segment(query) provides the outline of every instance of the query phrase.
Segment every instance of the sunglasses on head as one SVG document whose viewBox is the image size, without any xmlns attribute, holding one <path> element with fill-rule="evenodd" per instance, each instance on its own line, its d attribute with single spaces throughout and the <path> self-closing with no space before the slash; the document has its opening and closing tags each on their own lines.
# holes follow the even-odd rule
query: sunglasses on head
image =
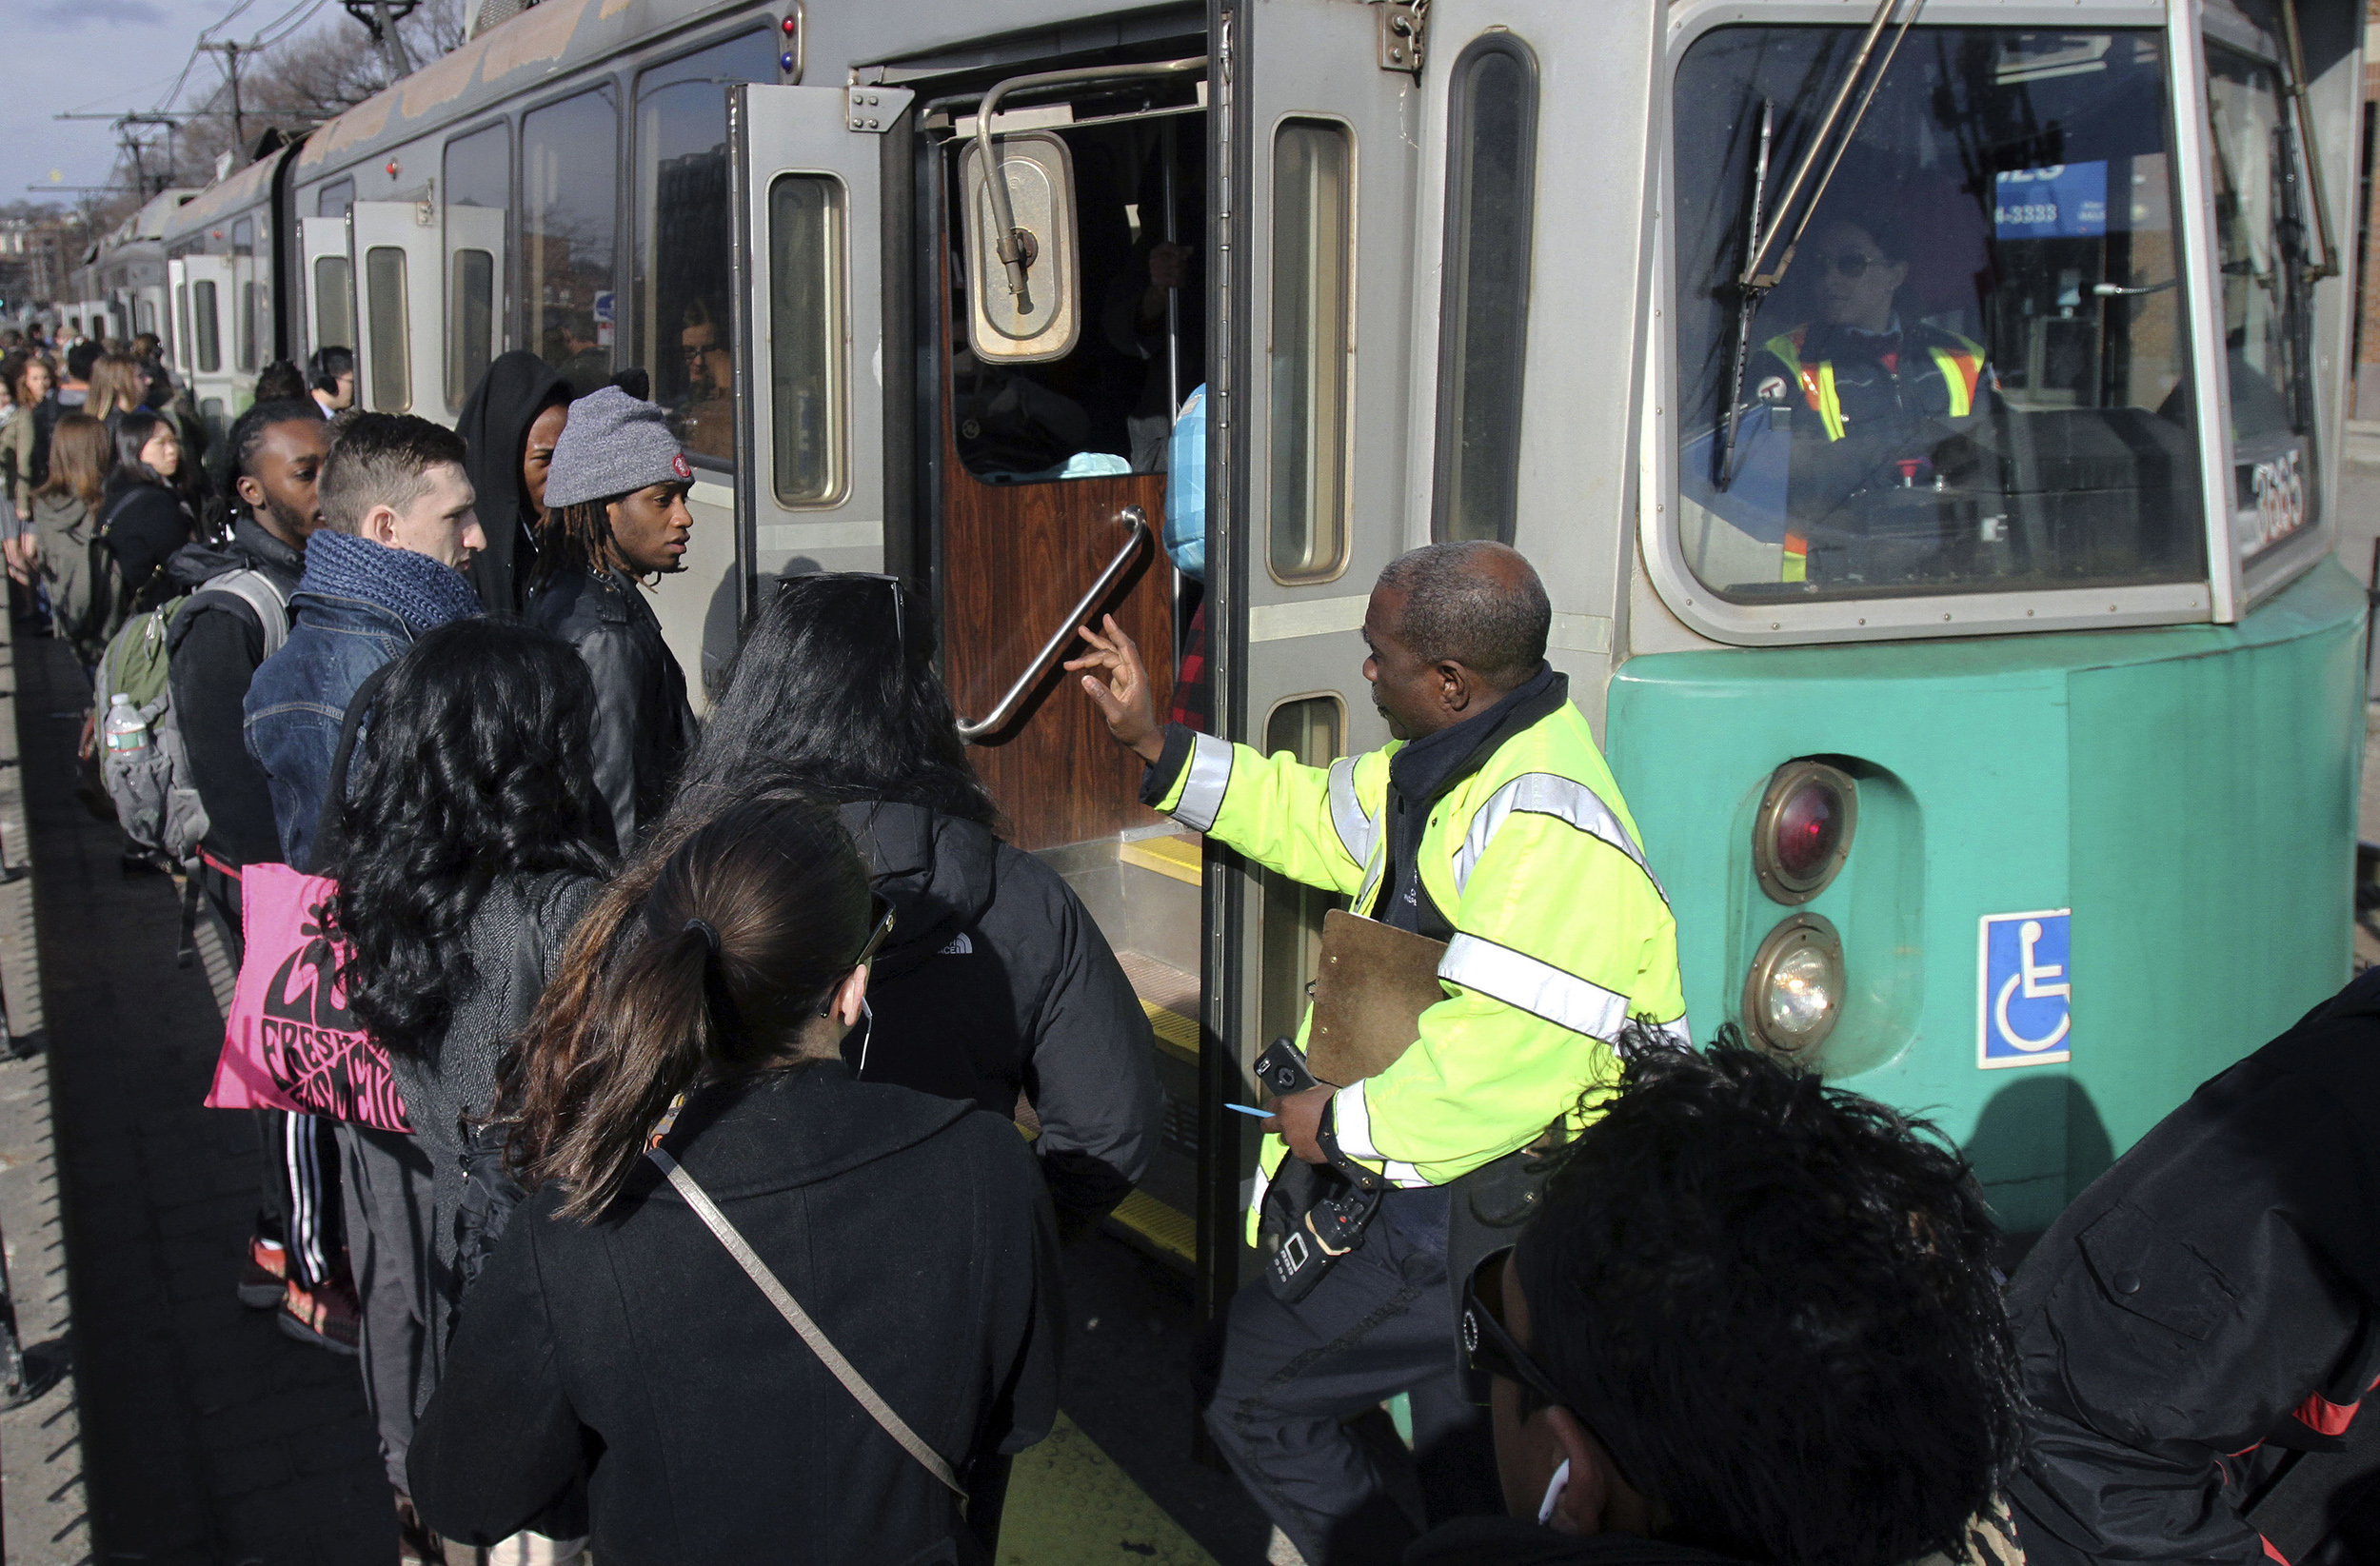
<svg viewBox="0 0 2380 1566">
<path fill-rule="evenodd" d="M 861 966 L 871 962 L 881 947 L 888 938 L 895 924 L 895 911 L 892 904 L 880 893 L 871 891 L 871 921 L 870 931 L 857 956 L 852 960 L 851 966 Z"/>
<path fill-rule="evenodd" d="M 1563 1408 L 1595 1437 L 1621 1479 L 1641 1494 L 1646 1493 L 1629 1476 L 1610 1445 L 1578 1410 L 1575 1401 L 1520 1346 L 1504 1320 L 1503 1290 L 1506 1266 L 1515 1247 L 1507 1246 L 1490 1253 L 1476 1265 L 1465 1283 L 1458 1324 L 1459 1339 L 1469 1370 L 1517 1383 L 1523 1391 L 1521 1415 L 1524 1418 L 1543 1406 Z"/>
</svg>

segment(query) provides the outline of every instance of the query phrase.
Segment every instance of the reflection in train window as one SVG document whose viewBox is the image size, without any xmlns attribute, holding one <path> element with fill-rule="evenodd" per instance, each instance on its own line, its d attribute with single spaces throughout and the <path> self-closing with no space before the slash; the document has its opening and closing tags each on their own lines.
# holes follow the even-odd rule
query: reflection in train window
<svg viewBox="0 0 2380 1566">
<path fill-rule="evenodd" d="M 399 247 L 378 246 L 366 251 L 365 290 L 370 367 L 370 406 L 375 412 L 407 412 L 411 403 L 406 252 Z"/>
<path fill-rule="evenodd" d="M 355 200 L 355 182 L 351 177 L 334 181 L 318 188 L 316 213 L 318 217 L 345 220 L 348 215 Z"/>
<path fill-rule="evenodd" d="M 2155 30 L 2082 32 L 1918 27 L 1894 57 L 1786 273 L 1747 324 L 1737 308 L 1766 113 L 1771 116 L 1766 198 L 1774 205 L 1850 68 L 1860 28 L 1727 26 L 1696 39 L 1678 68 L 1675 93 L 1678 526 L 1687 564 L 1720 597 L 1748 604 L 2180 582 L 2204 577 L 2206 534 L 2188 366 L 2163 36 Z"/>
<path fill-rule="evenodd" d="M 691 459 L 725 466 L 734 455 L 731 245 L 724 82 L 777 80 L 776 45 L 766 30 L 755 30 L 643 73 L 637 84 L 636 352 L 632 362 L 648 369 L 654 400 L 669 410 L 672 426 Z"/>
<path fill-rule="evenodd" d="M 1339 122 L 1292 119 L 1279 127 L 1273 149 L 1269 342 L 1269 567 L 1281 582 L 1324 581 L 1343 568 L 1346 548 L 1353 345 L 1352 134 Z"/>
<path fill-rule="evenodd" d="M 446 396 L 449 410 L 459 410 L 496 352 L 498 257 L 503 254 L 510 186 L 508 129 L 500 122 L 446 143 L 440 193 L 444 206 L 447 284 Z"/>
<path fill-rule="evenodd" d="M 944 143 L 949 245 L 945 259 L 952 342 L 952 437 L 962 465 L 977 478 L 1002 485 L 1164 471 L 1174 413 L 1202 379 L 1204 287 L 1200 269 L 1205 148 L 1195 116 L 1162 116 L 1082 127 L 1062 123 L 1047 129 L 1064 142 L 1073 168 L 1082 329 L 1064 357 L 1026 364 L 979 358 L 966 340 L 969 319 L 960 171 L 965 134 Z M 1071 109 L 1076 117 L 1138 110 L 1168 95 L 1187 99 L 1195 89 L 1185 84 L 1151 88 L 1141 84 L 1105 102 L 1080 99 Z"/>
<path fill-rule="evenodd" d="M 244 371 L 255 371 L 258 367 L 258 323 L 263 309 L 262 297 L 263 286 L 250 280 L 240 285 L 240 304 L 238 366 Z"/>
<path fill-rule="evenodd" d="M 1486 33 L 1464 50 L 1450 73 L 1448 158 L 1433 533 L 1436 540 L 1490 539 L 1510 544 L 1515 536 L 1526 320 L 1531 265 L 1537 87 L 1537 61 L 1526 44 L 1510 32 Z"/>
<path fill-rule="evenodd" d="M 494 327 L 494 257 L 486 249 L 459 248 L 452 250 L 449 278 L 449 301 L 447 394 L 451 405 L 459 406 L 485 374 L 493 356 Z"/>
<path fill-rule="evenodd" d="M 222 368 L 219 321 L 216 283 L 203 279 L 192 287 L 193 307 L 196 323 L 196 362 L 198 370 L 215 373 Z"/>
<path fill-rule="evenodd" d="M 1263 906 L 1261 921 L 1262 961 L 1259 999 L 1259 1041 L 1294 1035 L 1309 1000 L 1307 987 L 1317 975 L 1324 914 L 1333 907 L 1345 908 L 1346 897 L 1268 871 L 1261 873 Z M 1326 766 L 1343 752 L 1344 707 L 1337 696 L 1319 695 L 1284 701 L 1273 710 L 1264 727 L 1266 754 L 1287 751 L 1307 766 Z"/>
<path fill-rule="evenodd" d="M 316 349 L 334 347 L 352 348 L 353 300 L 351 264 L 347 255 L 325 255 L 317 257 L 313 266 L 314 346 Z"/>
<path fill-rule="evenodd" d="M 608 88 L 586 92 L 529 113 L 522 121 L 524 202 L 521 219 L 528 343 L 582 396 L 609 383 L 614 362 L 617 110 Z"/>
<path fill-rule="evenodd" d="M 833 504 L 843 493 L 846 390 L 843 385 L 844 292 L 842 187 L 824 176 L 786 175 L 774 181 L 769 196 L 771 304 L 770 356 L 775 493 L 786 506 Z"/>
<path fill-rule="evenodd" d="M 2298 154 L 2277 71 L 2219 46 L 2210 45 L 2208 86 L 2216 233 L 2227 347 L 2234 489 L 2231 502 L 2232 545 L 2243 562 L 2322 520 L 2313 436 L 2311 287 L 2300 275 L 2311 260 L 2303 248 L 2309 218 L 2299 208 Z"/>
</svg>

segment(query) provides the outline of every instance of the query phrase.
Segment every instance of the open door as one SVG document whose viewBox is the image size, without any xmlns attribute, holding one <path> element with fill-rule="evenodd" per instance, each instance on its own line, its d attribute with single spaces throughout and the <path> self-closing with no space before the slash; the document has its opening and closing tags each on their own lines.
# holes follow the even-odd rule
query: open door
<svg viewBox="0 0 2380 1566">
<path fill-rule="evenodd" d="M 353 274 L 347 223 L 341 218 L 310 217 L 300 219 L 306 312 L 302 334 L 305 355 L 334 347 L 352 349 L 356 344 Z"/>
<path fill-rule="evenodd" d="M 211 446 L 223 441 L 243 405 L 239 401 L 243 392 L 252 388 L 252 377 L 244 386 L 235 362 L 234 315 L 235 291 L 232 257 L 226 255 L 190 254 L 176 263 L 187 289 L 187 320 L 189 326 L 188 384 Z"/>
<path fill-rule="evenodd" d="M 701 595 L 680 618 L 704 627 L 709 667 L 717 669 L 733 651 L 740 619 L 782 575 L 823 570 L 880 570 L 884 559 L 883 412 L 881 289 L 883 133 L 905 112 L 912 95 L 904 90 L 739 84 L 728 89 L 736 225 L 734 248 L 737 515 L 729 526 L 700 517 L 684 575 L 664 580 L 664 592 Z"/>
<path fill-rule="evenodd" d="M 349 255 L 355 258 L 357 284 L 357 406 L 378 413 L 435 413 L 441 409 L 441 231 L 434 204 L 407 202 L 358 202 L 348 213 Z"/>
</svg>

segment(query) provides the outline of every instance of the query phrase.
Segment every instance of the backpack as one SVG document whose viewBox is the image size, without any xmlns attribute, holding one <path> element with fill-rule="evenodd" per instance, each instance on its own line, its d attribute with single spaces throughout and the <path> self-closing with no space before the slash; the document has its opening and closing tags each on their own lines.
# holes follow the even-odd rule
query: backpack
<svg viewBox="0 0 2380 1566">
<path fill-rule="evenodd" d="M 168 630 L 177 616 L 206 593 L 228 594 L 247 604 L 257 614 L 268 658 L 286 642 L 289 626 L 288 606 L 279 587 L 260 570 L 242 568 L 219 574 L 189 594 L 173 598 L 128 621 L 108 643 L 95 673 L 93 733 L 100 738 L 100 779 L 124 832 L 135 844 L 183 865 L 191 861 L 209 827 L 205 811 L 190 779 L 188 757 L 173 714 L 169 678 Z M 146 743 L 125 749 L 111 748 L 105 740 L 109 710 L 117 695 L 124 695 L 147 726 Z"/>
</svg>

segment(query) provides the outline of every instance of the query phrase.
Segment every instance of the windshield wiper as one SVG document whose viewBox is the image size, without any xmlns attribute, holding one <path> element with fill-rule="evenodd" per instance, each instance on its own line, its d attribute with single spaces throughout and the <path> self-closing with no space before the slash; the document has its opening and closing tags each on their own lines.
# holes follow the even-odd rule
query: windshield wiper
<svg viewBox="0 0 2380 1566">
<path fill-rule="evenodd" d="M 1726 490 L 1734 478 L 1745 375 L 1750 354 L 1749 333 L 1762 301 L 1784 279 L 1796 248 L 1925 0 L 1907 0 L 1908 10 L 1841 134 L 1810 193 L 1773 270 L 1762 271 L 1762 265 L 1820 160 L 1889 21 L 1904 0 L 1880 0 L 1848 71 L 1775 207 L 1775 221 L 1763 230 L 1761 208 L 1772 132 L 1772 101 L 1764 100 L 1760 156 L 1743 268 L 1735 282 L 1740 297 L 1725 440 L 1716 480 L 1717 489 Z"/>
</svg>

